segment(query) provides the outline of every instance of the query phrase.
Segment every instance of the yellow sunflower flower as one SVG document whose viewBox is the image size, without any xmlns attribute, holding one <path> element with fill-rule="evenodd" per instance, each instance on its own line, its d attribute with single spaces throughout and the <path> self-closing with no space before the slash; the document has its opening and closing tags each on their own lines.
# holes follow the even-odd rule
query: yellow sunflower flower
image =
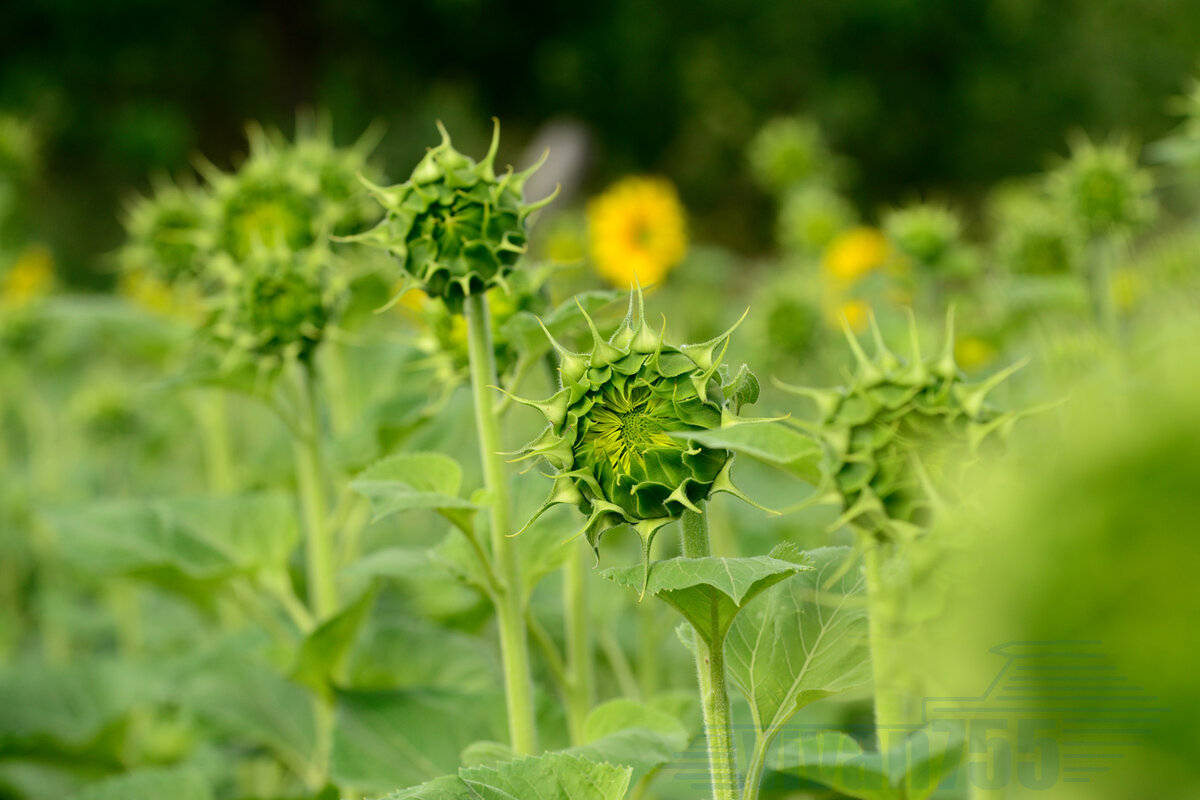
<svg viewBox="0 0 1200 800">
<path fill-rule="evenodd" d="M 855 283 L 871 272 L 881 269 L 888 263 L 891 255 L 891 249 L 887 239 L 881 231 L 870 227 L 860 226 L 851 229 L 834 238 L 824 252 L 822 264 L 825 275 L 832 281 L 844 285 L 849 285 Z"/>
<path fill-rule="evenodd" d="M 674 186 L 663 178 L 632 176 L 619 181 L 589 203 L 587 213 L 591 254 L 597 269 L 604 278 L 618 288 L 630 288 L 636 283 L 646 286 L 660 283 L 667 273 L 683 259 L 687 246 L 684 212 Z"/>
<path fill-rule="evenodd" d="M 967 336 L 958 340 L 955 345 L 955 359 L 962 368 L 969 371 L 986 365 L 993 361 L 997 354 L 997 349 L 993 344 L 981 338 L 972 336 Z"/>
<path fill-rule="evenodd" d="M 41 245 L 33 245 L 24 250 L 8 272 L 0 281 L 0 301 L 11 307 L 19 307 L 27 304 L 38 297 L 48 294 L 54 282 L 54 271 L 53 256 L 47 248 Z"/>
</svg>

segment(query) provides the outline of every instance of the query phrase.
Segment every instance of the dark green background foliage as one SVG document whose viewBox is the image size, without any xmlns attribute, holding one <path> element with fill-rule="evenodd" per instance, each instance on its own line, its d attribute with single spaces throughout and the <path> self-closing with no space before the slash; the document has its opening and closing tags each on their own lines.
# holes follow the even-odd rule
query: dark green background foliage
<svg viewBox="0 0 1200 800">
<path fill-rule="evenodd" d="M 461 137 L 466 153 L 486 146 L 486 117 L 500 116 L 513 149 L 548 118 L 571 115 L 591 127 L 602 170 L 588 176 L 594 185 L 627 170 L 661 170 L 679 182 L 699 228 L 738 248 L 760 249 L 770 238 L 770 208 L 746 179 L 741 150 L 754 131 L 774 114 L 802 111 L 818 119 L 836 148 L 860 165 L 853 190 L 870 208 L 926 191 L 968 200 L 995 178 L 1040 169 L 1049 152 L 1063 152 L 1063 132 L 1077 124 L 1097 133 L 1120 127 L 1150 139 L 1172 124 L 1162 106 L 1194 65 L 1200 33 L 1200 7 L 1191 0 L 971 0 L 860 0 L 856 2 L 684 0 L 592 2 L 459 0 L 283 0 L 176 4 L 138 0 L 31 0 L 0 5 L 0 110 L 33 116 L 46 139 L 44 179 L 25 211 L 30 232 L 54 245 L 63 271 L 84 284 L 106 281 L 95 255 L 119 244 L 120 228 L 110 209 L 121 192 L 141 187 L 152 169 L 181 170 L 196 149 L 220 162 L 244 148 L 241 125 L 251 118 L 290 127 L 296 107 L 309 104 L 332 111 L 340 141 L 347 141 L 377 117 L 390 122 L 382 161 L 404 164 L 434 139 L 428 120 L 441 116 Z"/>
</svg>

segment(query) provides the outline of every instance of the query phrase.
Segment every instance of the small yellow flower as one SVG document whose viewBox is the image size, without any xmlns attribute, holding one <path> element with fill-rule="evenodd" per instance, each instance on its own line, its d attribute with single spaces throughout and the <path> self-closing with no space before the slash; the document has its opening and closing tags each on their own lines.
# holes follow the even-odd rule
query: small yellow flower
<svg viewBox="0 0 1200 800">
<path fill-rule="evenodd" d="M 53 257 L 49 249 L 41 245 L 31 245 L 23 251 L 7 274 L 0 281 L 0 298 L 5 306 L 16 307 L 23 306 L 37 298 L 49 293 L 54 282 L 54 268 Z"/>
<path fill-rule="evenodd" d="M 646 286 L 660 283 L 667 273 L 683 259 L 687 246 L 684 212 L 674 186 L 666 179 L 634 176 L 622 179 L 589 203 L 587 212 L 591 253 L 597 269 L 610 283 L 621 288 L 630 288 L 636 283 Z"/>
<path fill-rule="evenodd" d="M 858 226 L 835 237 L 825 251 L 822 262 L 825 275 L 834 282 L 846 285 L 854 284 L 868 274 L 884 267 L 888 262 L 891 255 L 891 248 L 883 233 L 872 227 Z"/>
<path fill-rule="evenodd" d="M 978 337 L 967 336 L 958 340 L 955 345 L 955 359 L 964 370 L 972 370 L 986 365 L 996 357 L 997 351 L 994 345 Z"/>
</svg>

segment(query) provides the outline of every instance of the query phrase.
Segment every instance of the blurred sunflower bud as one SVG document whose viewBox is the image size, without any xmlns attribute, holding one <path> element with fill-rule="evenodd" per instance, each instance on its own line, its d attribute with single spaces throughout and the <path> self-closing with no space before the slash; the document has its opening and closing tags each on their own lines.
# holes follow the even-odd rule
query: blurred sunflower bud
<svg viewBox="0 0 1200 800">
<path fill-rule="evenodd" d="M 845 198 L 827 187 L 814 185 L 796 189 L 787 193 L 780 208 L 776 228 L 777 241 L 785 251 L 807 254 L 820 253 L 835 237 L 856 224 L 857 216 L 855 209 Z"/>
<path fill-rule="evenodd" d="M 295 142 L 289 142 L 279 132 L 252 125 L 247 130 L 250 154 L 234 173 L 225 173 L 205 162 L 199 167 L 210 185 L 214 201 L 214 245 L 224 257 L 236 263 L 249 256 L 253 248 L 304 250 L 333 232 L 357 231 L 378 215 L 366 203 L 366 191 L 357 185 L 357 173 L 369 171 L 368 157 L 377 137 L 370 130 L 351 148 L 335 148 L 327 123 L 319 126 L 300 117 Z"/>
<path fill-rule="evenodd" d="M 995 250 L 998 261 L 1009 273 L 1020 275 L 1050 275 L 1067 274 L 1077 271 L 1081 265 L 1083 243 L 1078 229 L 1059 205 L 1026 190 L 1015 189 L 998 193 L 990 201 L 995 237 Z"/>
<path fill-rule="evenodd" d="M 783 387 L 814 402 L 818 416 L 805 426 L 818 437 L 824 449 L 823 482 L 813 498 L 836 503 L 843 512 L 836 525 L 847 524 L 880 542 L 912 540 L 929 525 L 937 500 L 949 454 L 961 449 L 974 450 L 993 434 L 1004 434 L 1018 415 L 998 411 L 987 403 L 987 395 L 1016 369 L 1004 369 L 979 384 L 967 384 L 954 356 L 953 316 L 948 316 L 945 343 L 941 352 L 926 360 L 921 354 L 915 318 L 910 315 L 910 359 L 903 359 L 888 348 L 872 316 L 870 323 L 876 353 L 868 357 L 857 337 L 847 329 L 846 335 L 858 366 L 850 385 L 831 389 L 787 386 Z"/>
<path fill-rule="evenodd" d="M 243 261 L 242 268 L 222 294 L 222 305 L 211 327 L 214 337 L 228 347 L 231 357 L 250 359 L 266 372 L 291 359 L 310 361 L 334 321 L 341 304 L 342 294 L 325 272 L 328 254 L 315 250 L 295 254 L 281 247 L 271 250 L 258 248 Z"/>
<path fill-rule="evenodd" d="M 781 117 L 770 121 L 756 134 L 747 147 L 747 154 L 752 176 L 764 188 L 771 192 L 780 193 L 827 175 L 830 167 L 830 154 L 819 129 L 812 121 L 799 117 Z"/>
<path fill-rule="evenodd" d="M 962 224 L 960 218 L 947 207 L 931 203 L 918 203 L 888 212 L 883 219 L 883 230 L 899 252 L 919 267 L 935 274 L 954 276 L 969 275 L 975 263 L 969 256 L 962 240 Z"/>
<path fill-rule="evenodd" d="M 128 239 L 118 255 L 124 271 L 152 277 L 169 286 L 197 279 L 204 270 L 206 255 L 213 242 L 210 218 L 213 210 L 211 197 L 193 186 L 180 186 L 165 178 L 156 178 L 153 182 L 153 194 L 149 197 L 138 197 L 129 203 L 123 221 Z"/>
<path fill-rule="evenodd" d="M 1076 223 L 1088 236 L 1135 233 L 1153 219 L 1158 208 L 1153 197 L 1154 183 L 1149 173 L 1139 168 L 1136 148 L 1123 140 L 1098 146 L 1083 136 L 1072 141 L 1070 158 L 1047 177 L 1047 186 L 1052 197 L 1066 208 Z"/>
<path fill-rule="evenodd" d="M 467 296 L 505 285 L 514 265 L 526 249 L 526 230 L 528 215 L 550 203 L 555 194 L 533 204 L 523 204 L 523 186 L 545 159 L 518 174 L 510 170 L 497 177 L 493 167 L 499 143 L 499 124 L 497 120 L 489 151 L 479 163 L 455 150 L 444 127 L 438 124 L 443 140 L 421 159 L 407 182 L 389 187 L 366 184 L 386 213 L 380 223 L 369 231 L 344 239 L 383 248 L 396 257 L 405 278 L 404 288 L 415 287 L 444 301 L 453 312 L 459 313 Z"/>
<path fill-rule="evenodd" d="M 757 399 L 758 383 L 745 368 L 731 380 L 720 365 L 734 328 L 705 343 L 672 347 L 646 325 L 640 293 L 631 301 L 629 315 L 610 339 L 604 340 L 589 319 L 594 341 L 591 353 L 575 353 L 551 340 L 560 357 L 561 391 L 543 402 L 518 401 L 541 410 L 550 425 L 520 452 L 521 459 L 541 459 L 558 471 L 550 497 L 525 527 L 554 504 L 575 504 L 588 518 L 582 531 L 597 554 L 602 534 L 613 527 L 629 523 L 641 537 L 646 565 L 652 540 L 658 529 L 680 518 L 686 510 L 701 512 L 701 504 L 715 492 L 726 492 L 745 497 L 731 482 L 732 453 L 687 441 L 678 435 L 736 424 L 738 408 Z"/>
</svg>

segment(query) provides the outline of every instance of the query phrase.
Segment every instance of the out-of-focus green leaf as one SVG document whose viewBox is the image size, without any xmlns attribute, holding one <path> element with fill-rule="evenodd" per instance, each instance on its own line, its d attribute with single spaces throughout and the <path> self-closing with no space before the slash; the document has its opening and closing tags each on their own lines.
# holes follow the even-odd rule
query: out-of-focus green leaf
<svg viewBox="0 0 1200 800">
<path fill-rule="evenodd" d="M 331 681 L 335 681 L 362 626 L 374 604 L 376 589 L 372 585 L 358 599 L 321 624 L 307 636 L 300 649 L 292 674 L 293 679 L 319 691 L 326 691 Z"/>
<path fill-rule="evenodd" d="M 629 769 L 563 753 L 552 753 L 503 763 L 493 767 L 464 768 L 455 776 L 448 776 L 417 787 L 388 795 L 388 800 L 543 800 L 623 800 L 629 785 L 631 773 Z"/>
<path fill-rule="evenodd" d="M 88 786 L 71 796 L 70 800 L 168 800 L 210 800 L 213 796 L 211 787 L 198 771 L 186 769 L 145 768 L 111 777 Z"/>
<path fill-rule="evenodd" d="M 459 496 L 462 474 L 458 463 L 449 457 L 439 453 L 401 453 L 386 458 L 361 473 L 351 486 L 370 500 L 377 520 L 399 512 L 420 509 L 430 509 L 442 512 L 458 525 L 462 521 L 464 514 L 480 507 L 476 504 Z"/>
<path fill-rule="evenodd" d="M 924 800 L 934 793 L 943 779 L 960 765 L 965 749 L 965 737 L 960 725 L 935 724 L 914 731 L 886 753 L 865 752 L 853 738 L 839 731 L 824 731 L 805 734 L 793 740 L 783 742 L 777 753 L 773 769 L 778 772 L 818 782 L 848 796 L 865 800 Z"/>
<path fill-rule="evenodd" d="M 298 684 L 287 680 L 265 666 L 247 662 L 231 663 L 215 662 L 211 668 L 195 677 L 183 693 L 182 701 L 198 717 L 232 741 L 253 743 L 265 746 L 303 778 L 312 781 L 317 749 L 316 724 L 314 714 L 314 697 Z"/>
<path fill-rule="evenodd" d="M 622 698 L 607 702 L 593 709 L 586 719 L 584 728 L 585 744 L 572 748 L 566 752 L 596 761 L 631 767 L 634 781 L 674 758 L 688 746 L 689 733 L 683 723 L 665 712 L 632 700 Z"/>
<path fill-rule="evenodd" d="M 335 781 L 371 792 L 383 792 L 398 786 L 414 785 L 452 772 L 458 766 L 460 753 L 468 744 L 483 739 L 494 739 L 503 734 L 503 699 L 497 694 L 481 695 L 446 689 L 415 688 L 386 691 L 342 691 L 338 696 L 332 755 L 332 770 Z"/>
<path fill-rule="evenodd" d="M 170 567 L 193 579 L 211 579 L 238 572 L 283 565 L 298 541 L 298 529 L 291 501 L 281 494 L 265 493 L 233 497 L 213 496 L 149 500 L 119 500 L 48 512 L 47 518 L 56 535 L 63 558 L 80 570 L 101 574 L 123 574 Z"/>
</svg>

